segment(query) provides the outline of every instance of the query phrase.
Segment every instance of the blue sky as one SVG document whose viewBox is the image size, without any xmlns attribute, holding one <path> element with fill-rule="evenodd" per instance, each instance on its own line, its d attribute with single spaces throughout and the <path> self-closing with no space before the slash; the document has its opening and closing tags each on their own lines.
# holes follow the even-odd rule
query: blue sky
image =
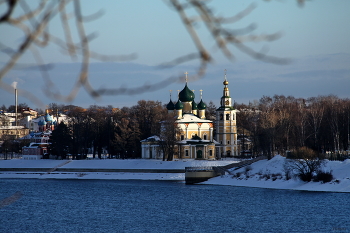
<svg viewBox="0 0 350 233">
<path fill-rule="evenodd" d="M 199 32 L 204 44 L 214 55 L 215 60 L 204 79 L 188 84 L 195 89 L 203 89 L 207 102 L 212 99 L 217 105 L 221 96 L 223 69 L 227 69 L 232 98 L 239 102 L 248 102 L 266 95 L 282 94 L 305 98 L 320 95 L 336 94 L 343 98 L 350 98 L 350 91 L 344 88 L 350 83 L 349 59 L 350 53 L 350 0 L 339 0 L 307 1 L 303 7 L 299 7 L 296 1 L 249 1 L 245 0 L 225 1 L 216 0 L 209 3 L 216 14 L 224 16 L 232 16 L 253 3 L 257 4 L 255 10 L 240 21 L 227 27 L 235 29 L 247 26 L 252 23 L 258 25 L 253 34 L 280 32 L 284 36 L 275 42 L 249 43 L 250 46 L 258 51 L 263 48 L 268 50 L 268 54 L 281 57 L 292 58 L 294 62 L 286 66 L 279 66 L 257 61 L 231 47 L 230 48 L 236 59 L 232 64 L 217 50 L 213 41 L 203 25 L 199 25 Z M 194 68 L 197 63 L 193 62 L 169 70 L 149 69 L 151 67 L 189 53 L 196 52 L 195 47 L 177 13 L 162 1 L 146 1 L 107 0 L 103 1 L 81 1 L 84 15 L 92 14 L 102 9 L 104 13 L 100 18 L 86 24 L 87 33 L 97 33 L 98 37 L 91 42 L 91 50 L 106 55 L 137 54 L 137 58 L 129 62 L 140 64 L 133 69 L 121 72 L 120 68 L 110 70 L 111 75 L 103 77 L 102 63 L 99 69 L 94 70 L 98 65 L 91 68 L 91 82 L 98 86 L 117 87 L 121 86 L 132 87 L 139 83 L 153 83 L 173 75 L 184 73 L 185 71 L 194 72 Z M 92 104 L 106 105 L 110 104 L 116 107 L 131 106 L 141 99 L 168 101 L 169 89 L 176 90 L 182 88 L 183 84 L 172 84 L 156 92 L 130 96 L 103 97 L 99 100 L 91 99 L 82 89 L 72 104 L 86 107 Z M 18 88 L 27 88 L 31 93 L 36 93 L 45 104 L 59 102 L 44 95 L 42 91 L 43 86 L 38 73 L 17 70 L 7 74 L 2 81 L 6 83 L 18 82 Z M 70 58 L 62 54 L 56 46 L 50 46 L 40 51 L 46 63 L 75 63 Z M 18 31 L 5 25 L 0 25 L 2 33 L 1 43 L 14 48 L 24 38 Z M 53 69 L 52 74 L 53 80 L 61 89 L 63 93 L 74 84 L 63 80 L 62 75 L 66 75 L 68 79 L 73 79 L 77 76 L 62 65 L 60 69 Z M 0 104 L 13 105 L 13 95 L 0 88 Z M 57 16 L 50 26 L 50 32 L 62 38 L 62 30 Z M 19 62 L 23 64 L 34 63 L 31 54 L 27 52 Z M 0 62 L 6 62 L 8 58 L 5 54 L 0 53 Z M 26 102 L 34 108 L 33 103 L 21 97 L 18 102 Z M 4 12 L 4 3 L 0 7 L 0 13 Z M 149 66 L 146 70 L 142 65 Z M 35 1 L 30 2 L 33 6 Z"/>
</svg>

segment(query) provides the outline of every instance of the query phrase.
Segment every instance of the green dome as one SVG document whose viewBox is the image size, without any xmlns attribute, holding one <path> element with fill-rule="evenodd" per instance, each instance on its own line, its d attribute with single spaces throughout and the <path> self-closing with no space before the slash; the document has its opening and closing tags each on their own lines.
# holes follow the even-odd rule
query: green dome
<svg viewBox="0 0 350 233">
<path fill-rule="evenodd" d="M 192 104 L 192 110 L 197 110 L 198 109 L 197 105 L 193 99 Z"/>
<path fill-rule="evenodd" d="M 170 100 L 168 104 L 166 106 L 167 110 L 174 110 L 175 108 L 175 107 L 174 103 Z"/>
<path fill-rule="evenodd" d="M 179 94 L 179 98 L 181 102 L 192 102 L 194 100 L 195 96 L 193 92 L 187 87 L 187 82 L 184 88 Z"/>
<path fill-rule="evenodd" d="M 199 104 L 198 105 L 198 109 L 201 110 L 205 110 L 206 108 L 206 104 L 201 100 Z"/>
<path fill-rule="evenodd" d="M 175 109 L 178 110 L 183 109 L 184 106 L 183 105 L 179 99 L 178 101 L 175 105 Z"/>
</svg>

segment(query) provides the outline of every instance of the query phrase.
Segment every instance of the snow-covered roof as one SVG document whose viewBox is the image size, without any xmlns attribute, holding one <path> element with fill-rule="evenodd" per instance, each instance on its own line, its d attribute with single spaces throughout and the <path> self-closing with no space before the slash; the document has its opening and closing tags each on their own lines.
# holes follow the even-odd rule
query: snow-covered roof
<svg viewBox="0 0 350 233">
<path fill-rule="evenodd" d="M 198 117 L 193 114 L 184 114 L 182 119 L 176 120 L 177 123 L 212 123 L 212 121 L 206 119 L 202 119 Z"/>
<path fill-rule="evenodd" d="M 153 136 L 146 138 L 148 139 L 141 140 L 141 142 L 145 142 L 156 141 L 161 141 L 159 137 L 155 135 Z"/>
<path fill-rule="evenodd" d="M 206 144 L 215 143 L 214 141 L 206 140 L 202 140 L 190 139 L 186 139 L 184 140 L 178 141 L 179 144 Z"/>
<path fill-rule="evenodd" d="M 220 145 L 220 143 L 215 140 L 212 141 L 217 145 Z"/>
</svg>

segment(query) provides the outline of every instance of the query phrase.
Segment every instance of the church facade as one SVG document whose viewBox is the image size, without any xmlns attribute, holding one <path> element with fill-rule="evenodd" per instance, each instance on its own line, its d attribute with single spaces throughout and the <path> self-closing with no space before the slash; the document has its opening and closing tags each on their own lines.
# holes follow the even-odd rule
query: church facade
<svg viewBox="0 0 350 233">
<path fill-rule="evenodd" d="M 238 155 L 237 144 L 236 110 L 233 108 L 231 98 L 229 94 L 228 83 L 225 73 L 223 95 L 221 98 L 220 106 L 216 111 L 216 122 L 206 119 L 205 110 L 206 112 L 206 104 L 203 102 L 201 89 L 201 98 L 198 104 L 195 101 L 195 93 L 189 89 L 187 83 L 187 76 L 184 89 L 178 93 L 178 99 L 175 104 L 171 99 L 167 105 L 168 113 L 175 114 L 174 123 L 179 130 L 177 135 L 176 150 L 174 154 L 174 159 L 197 159 L 214 160 L 222 157 Z M 164 157 L 159 145 L 161 140 L 156 135 L 147 139 L 141 141 L 142 151 L 142 158 L 149 159 L 153 158 L 160 159 Z M 216 138 L 214 138 L 214 126 L 216 129 Z"/>
</svg>

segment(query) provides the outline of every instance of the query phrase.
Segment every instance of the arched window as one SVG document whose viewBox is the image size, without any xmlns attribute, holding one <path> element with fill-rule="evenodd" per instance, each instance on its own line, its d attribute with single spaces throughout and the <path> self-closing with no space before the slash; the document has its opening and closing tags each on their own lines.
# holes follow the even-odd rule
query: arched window
<svg viewBox="0 0 350 233">
<path fill-rule="evenodd" d="M 207 134 L 204 134 L 203 137 L 204 140 L 207 140 Z"/>
<path fill-rule="evenodd" d="M 226 120 L 230 120 L 230 114 L 226 114 Z"/>
</svg>

